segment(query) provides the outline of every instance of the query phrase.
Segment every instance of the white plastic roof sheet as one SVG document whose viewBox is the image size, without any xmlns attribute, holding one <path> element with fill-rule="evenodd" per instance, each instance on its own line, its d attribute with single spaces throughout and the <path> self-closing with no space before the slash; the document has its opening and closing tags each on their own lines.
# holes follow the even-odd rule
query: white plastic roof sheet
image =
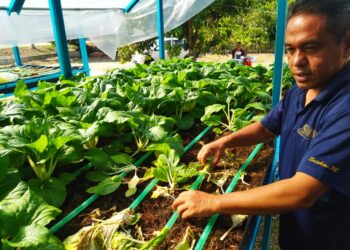
<svg viewBox="0 0 350 250">
<path fill-rule="evenodd" d="M 112 8 L 125 9 L 131 1 L 132 0 L 76 0 L 61 0 L 61 4 L 63 9 L 101 9 Z M 23 7 L 24 11 L 26 9 L 49 9 L 48 0 L 25 0 Z M 10 5 L 11 1 L 12 0 L 1 0 L 0 7 L 4 7 L 6 8 Z"/>
<path fill-rule="evenodd" d="M 115 58 L 117 48 L 125 45 L 152 38 L 157 36 L 157 19 L 156 0 L 140 0 L 134 7 L 130 13 L 125 14 L 122 10 L 129 4 L 131 0 L 61 0 L 67 37 L 67 39 L 87 38 L 107 54 L 110 58 Z M 0 47 L 9 47 L 27 44 L 54 41 L 54 37 L 49 10 L 47 8 L 47 0 L 26 0 L 24 8 L 18 16 L 15 12 L 8 16 L 5 8 L 0 9 Z M 188 20 L 212 3 L 215 0 L 163 0 L 164 30 L 166 32 L 172 30 Z M 9 6 L 10 0 L 0 0 L 6 2 Z"/>
</svg>

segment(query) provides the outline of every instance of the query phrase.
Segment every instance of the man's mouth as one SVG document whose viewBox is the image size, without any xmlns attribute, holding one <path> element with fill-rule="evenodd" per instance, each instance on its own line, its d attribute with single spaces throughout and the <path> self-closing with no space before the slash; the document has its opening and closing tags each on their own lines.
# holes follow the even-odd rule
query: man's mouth
<svg viewBox="0 0 350 250">
<path fill-rule="evenodd" d="M 293 73 L 294 79 L 298 82 L 304 82 L 308 80 L 310 78 L 311 74 L 305 73 L 295 73 L 294 75 Z"/>
</svg>

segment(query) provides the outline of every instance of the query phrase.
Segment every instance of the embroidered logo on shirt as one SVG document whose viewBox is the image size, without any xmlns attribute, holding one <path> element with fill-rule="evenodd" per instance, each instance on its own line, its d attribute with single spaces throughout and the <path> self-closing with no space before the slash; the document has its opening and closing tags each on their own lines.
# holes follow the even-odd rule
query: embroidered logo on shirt
<svg viewBox="0 0 350 250">
<path fill-rule="evenodd" d="M 336 173 L 341 170 L 339 169 L 341 168 L 339 168 L 335 166 L 330 166 L 324 162 L 322 161 L 317 160 L 315 157 L 311 157 L 307 160 L 309 161 L 324 168 L 331 170 L 332 172 Z"/>
<path fill-rule="evenodd" d="M 316 130 L 311 128 L 308 124 L 304 124 L 303 127 L 298 129 L 298 134 L 302 136 L 304 138 L 308 140 L 311 140 L 316 136 L 317 132 Z"/>
</svg>

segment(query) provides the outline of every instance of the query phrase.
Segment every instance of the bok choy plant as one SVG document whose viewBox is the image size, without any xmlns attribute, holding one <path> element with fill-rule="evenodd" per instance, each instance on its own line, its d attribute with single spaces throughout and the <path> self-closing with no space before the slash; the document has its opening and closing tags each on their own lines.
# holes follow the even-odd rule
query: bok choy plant
<svg viewBox="0 0 350 250">
<path fill-rule="evenodd" d="M 168 152 L 160 155 L 158 157 L 153 163 L 155 167 L 153 167 L 144 174 L 148 177 L 152 176 L 158 179 L 163 182 L 168 183 L 168 187 L 157 186 L 156 190 L 152 193 L 152 198 L 156 198 L 159 196 L 168 196 L 172 197 L 173 192 L 181 185 L 185 183 L 190 180 L 190 178 L 197 176 L 201 173 L 198 170 L 201 164 L 197 163 L 192 163 L 188 165 L 180 163 L 180 156 L 173 149 Z"/>
<path fill-rule="evenodd" d="M 32 179 L 27 182 L 36 192 L 41 194 L 47 202 L 58 207 L 63 203 L 66 194 L 65 185 L 70 181 L 71 177 L 67 178 L 67 173 L 63 179 L 52 178 L 52 176 L 58 164 L 78 162 L 82 160 L 82 153 L 81 149 L 80 138 L 76 131 L 72 130 L 62 130 L 49 120 L 37 118 L 30 121 L 24 125 L 15 125 L 7 126 L 0 130 L 0 159 L 4 159 L 8 158 L 9 160 L 5 161 L 8 166 L 15 167 L 11 164 L 18 160 L 14 157 L 19 155 L 27 160 L 30 166 L 38 179 Z M 25 166 L 16 165 L 20 169 Z"/>
<path fill-rule="evenodd" d="M 266 107 L 261 103 L 252 103 L 247 105 L 243 108 L 231 108 L 231 104 L 235 99 L 229 95 L 226 100 L 226 105 L 218 104 L 214 104 L 206 107 L 204 116 L 202 116 L 201 121 L 209 126 L 215 126 L 222 125 L 226 130 L 235 131 L 252 123 L 248 120 L 246 118 L 250 113 L 251 108 L 252 110 L 251 112 L 259 111 L 266 112 Z M 215 131 L 219 133 L 223 133 L 218 127 Z M 222 121 L 222 115 L 223 113 L 226 121 Z"/>
</svg>

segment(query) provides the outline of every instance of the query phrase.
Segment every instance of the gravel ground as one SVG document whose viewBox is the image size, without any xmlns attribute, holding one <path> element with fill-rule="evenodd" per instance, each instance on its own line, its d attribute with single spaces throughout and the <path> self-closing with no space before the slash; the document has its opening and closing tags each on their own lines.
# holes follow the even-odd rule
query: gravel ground
<svg viewBox="0 0 350 250">
<path fill-rule="evenodd" d="M 50 44 L 42 44 L 44 45 L 26 46 L 20 47 L 20 52 L 22 59 L 35 56 L 39 56 L 44 57 L 39 59 L 29 61 L 23 60 L 26 64 L 42 65 L 49 66 L 58 66 L 57 56 L 53 56 L 56 52 L 55 48 Z M 102 52 L 96 51 L 89 55 L 89 63 L 91 71 L 91 75 L 99 75 L 104 74 L 107 70 L 115 68 L 128 68 L 133 67 L 134 63 L 119 64 L 121 63 L 114 61 L 102 53 Z M 270 53 L 263 53 L 261 54 L 249 54 L 256 59 L 253 65 L 261 64 L 268 67 L 274 60 L 274 54 Z M 198 58 L 198 61 L 211 62 L 224 62 L 230 59 L 232 57 L 229 55 L 224 55 L 208 54 Z M 0 60 L 4 58 L 12 58 L 13 56 L 11 47 L 4 49 L 0 49 Z M 81 66 L 81 58 L 71 58 L 72 66 Z M 74 46 L 69 46 L 71 52 L 75 50 Z M 49 57 L 45 57 L 46 54 Z"/>
<path fill-rule="evenodd" d="M 89 56 L 89 63 L 91 71 L 91 75 L 99 75 L 104 74 L 107 70 L 115 68 L 129 68 L 134 66 L 134 64 L 129 62 L 129 63 L 122 64 L 118 62 L 114 61 L 108 57 L 104 55 L 95 53 Z M 274 54 L 250 54 L 256 58 L 256 62 L 253 62 L 253 66 L 256 65 L 261 64 L 267 67 L 274 62 Z M 202 56 L 198 58 L 198 61 L 211 62 L 224 62 L 232 58 L 228 55 L 223 55 L 207 54 L 209 55 Z M 30 62 L 30 63 L 38 65 L 59 65 L 56 57 L 50 57 L 52 58 L 43 59 Z M 73 66 L 77 66 L 81 65 L 81 58 L 72 58 L 71 60 Z"/>
</svg>

